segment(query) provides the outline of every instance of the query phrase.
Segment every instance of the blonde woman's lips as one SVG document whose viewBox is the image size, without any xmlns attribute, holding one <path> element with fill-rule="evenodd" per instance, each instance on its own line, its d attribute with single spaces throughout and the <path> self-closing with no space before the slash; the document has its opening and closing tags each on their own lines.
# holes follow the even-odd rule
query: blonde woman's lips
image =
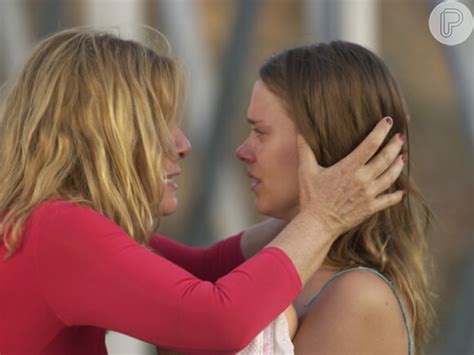
<svg viewBox="0 0 474 355">
<path fill-rule="evenodd" d="M 178 186 L 173 180 L 168 178 L 166 181 L 166 183 L 167 187 L 174 191 L 177 190 Z"/>
<path fill-rule="evenodd" d="M 171 189 L 173 190 L 177 190 L 178 186 L 177 183 L 172 179 L 175 177 L 179 175 L 180 173 L 180 171 L 178 171 L 167 175 L 166 181 L 166 185 Z"/>
<path fill-rule="evenodd" d="M 175 182 L 171 181 L 172 182 L 168 182 L 167 185 L 170 188 L 175 191 L 176 190 L 178 189 L 178 185 Z"/>
</svg>

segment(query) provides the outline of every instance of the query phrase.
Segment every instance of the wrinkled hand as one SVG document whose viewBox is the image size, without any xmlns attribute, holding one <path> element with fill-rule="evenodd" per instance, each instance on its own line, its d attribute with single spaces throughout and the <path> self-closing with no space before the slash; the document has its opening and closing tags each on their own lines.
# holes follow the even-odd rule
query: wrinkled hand
<svg viewBox="0 0 474 355">
<path fill-rule="evenodd" d="M 396 134 L 384 148 L 368 163 L 385 139 L 392 126 L 392 118 L 384 118 L 357 148 L 342 160 L 330 167 L 324 168 L 317 163 L 313 153 L 302 136 L 298 135 L 300 205 L 301 211 L 307 211 L 320 221 L 324 228 L 334 236 L 338 236 L 361 223 L 365 219 L 377 212 L 398 203 L 403 199 L 404 191 L 400 190 L 392 193 L 384 193 L 398 178 L 404 166 L 404 155 L 400 154 L 404 141 L 400 134 Z"/>
</svg>

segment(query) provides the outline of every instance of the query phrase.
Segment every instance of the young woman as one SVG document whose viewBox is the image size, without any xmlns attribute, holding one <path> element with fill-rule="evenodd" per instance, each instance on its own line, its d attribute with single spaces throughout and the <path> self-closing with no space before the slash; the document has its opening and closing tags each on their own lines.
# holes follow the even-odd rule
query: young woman
<svg viewBox="0 0 474 355">
<path fill-rule="evenodd" d="M 392 185 L 392 170 L 382 156 L 396 157 L 400 148 L 393 144 L 367 164 L 392 127 L 391 121 L 381 121 L 365 141 L 347 158 L 319 175 L 312 153 L 302 140 L 299 153 L 300 211 L 271 243 L 246 262 L 244 257 L 264 246 L 270 237 L 262 232 L 253 240 L 238 234 L 205 250 L 190 249 L 158 236 L 151 236 L 162 216 L 173 213 L 177 206 L 175 177 L 180 173 L 179 163 L 190 151 L 189 142 L 176 125 L 175 118 L 180 96 L 180 72 L 175 59 L 138 43 L 94 30 L 74 29 L 58 33 L 41 42 L 23 68 L 16 82 L 6 96 L 0 117 L 0 287 L 0 354 L 5 355 L 32 353 L 63 354 L 106 354 L 104 338 L 106 329 L 118 331 L 160 346 L 186 352 L 235 352 L 243 348 L 293 301 L 303 285 L 319 266 L 336 237 L 374 213 L 401 201 L 403 191 L 391 192 L 380 196 L 366 188 L 375 183 L 382 192 Z"/>
<path fill-rule="evenodd" d="M 255 84 L 248 112 L 248 120 L 252 129 L 250 135 L 237 151 L 238 158 L 245 162 L 255 197 L 255 206 L 260 213 L 290 222 L 300 212 L 301 188 L 298 183 L 297 136 L 301 133 L 315 155 L 321 173 L 356 147 L 377 123 L 378 117 L 388 115 L 393 118 L 394 129 L 384 143 L 395 142 L 407 150 L 408 124 L 409 116 L 403 98 L 394 78 L 381 60 L 367 49 L 355 44 L 338 41 L 288 49 L 270 58 L 260 69 L 260 77 Z M 403 172 L 389 190 L 401 189 L 407 191 L 407 200 L 377 213 L 340 236 L 331 247 L 323 264 L 312 276 L 294 303 L 299 319 L 299 326 L 294 341 L 295 352 L 303 354 L 407 354 L 420 353 L 425 343 L 432 314 L 425 266 L 426 252 L 426 236 L 423 222 L 429 222 L 429 210 L 409 176 Z M 401 154 L 392 166 L 402 167 L 407 158 L 406 154 Z M 368 190 L 378 190 L 374 184 Z"/>
</svg>

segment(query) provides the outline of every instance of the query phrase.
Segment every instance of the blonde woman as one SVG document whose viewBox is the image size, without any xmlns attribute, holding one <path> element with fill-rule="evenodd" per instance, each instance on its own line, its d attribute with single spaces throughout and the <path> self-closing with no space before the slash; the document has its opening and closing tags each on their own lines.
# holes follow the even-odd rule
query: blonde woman
<svg viewBox="0 0 474 355">
<path fill-rule="evenodd" d="M 383 143 L 389 145 L 395 142 L 408 150 L 408 113 L 401 93 L 395 80 L 383 62 L 367 49 L 355 44 L 340 41 L 288 49 L 271 57 L 260 69 L 260 79 L 255 83 L 248 111 L 251 133 L 237 151 L 238 158 L 245 162 L 255 196 L 255 208 L 262 214 L 286 221 L 292 221 L 301 208 L 301 186 L 298 188 L 297 137 L 300 133 L 311 148 L 319 165 L 325 167 L 331 166 L 357 146 L 376 124 L 379 116 L 388 115 L 393 118 L 394 129 Z M 426 227 L 430 217 L 429 210 L 407 172 L 402 172 L 389 191 L 399 189 L 407 191 L 407 200 L 375 214 L 340 236 L 332 245 L 322 265 L 311 277 L 294 303 L 300 324 L 293 342 L 296 354 L 349 354 L 353 355 L 421 353 L 426 340 L 432 317 L 429 287 L 427 279 Z M 407 154 L 400 154 L 393 166 L 403 166 L 407 159 Z M 320 167 L 319 174 L 326 170 Z"/>
<path fill-rule="evenodd" d="M 401 148 L 397 143 L 389 145 L 368 164 L 391 128 L 391 121 L 382 120 L 364 142 L 345 159 L 320 174 L 311 152 L 301 139 L 299 160 L 300 212 L 265 248 L 257 252 L 273 235 L 264 228 L 255 227 L 204 250 L 188 248 L 153 234 L 162 216 L 173 213 L 177 206 L 175 176 L 180 174 L 179 161 L 189 155 L 190 145 L 175 121 L 181 90 L 179 68 L 175 59 L 136 42 L 91 29 L 72 29 L 55 34 L 39 43 L 5 98 L 0 118 L 0 257 L 0 354 L 107 354 L 103 336 L 108 328 L 163 347 L 185 352 L 238 352 L 293 301 L 309 278 L 319 266 L 335 238 L 374 213 L 401 201 L 404 191 L 379 194 L 390 186 L 401 168 L 390 166 Z M 377 192 L 367 190 L 372 185 L 377 186 Z"/>
</svg>

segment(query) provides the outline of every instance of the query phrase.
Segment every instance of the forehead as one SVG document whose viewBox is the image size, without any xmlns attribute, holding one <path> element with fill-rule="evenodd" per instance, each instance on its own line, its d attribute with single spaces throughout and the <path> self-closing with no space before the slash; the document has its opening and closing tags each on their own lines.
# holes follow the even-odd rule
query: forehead
<svg viewBox="0 0 474 355">
<path fill-rule="evenodd" d="M 291 120 L 278 97 L 271 92 L 263 83 L 260 79 L 254 85 L 250 102 L 247 114 L 249 118 L 268 124 L 278 122 L 282 120 L 287 120 L 291 122 Z"/>
</svg>

